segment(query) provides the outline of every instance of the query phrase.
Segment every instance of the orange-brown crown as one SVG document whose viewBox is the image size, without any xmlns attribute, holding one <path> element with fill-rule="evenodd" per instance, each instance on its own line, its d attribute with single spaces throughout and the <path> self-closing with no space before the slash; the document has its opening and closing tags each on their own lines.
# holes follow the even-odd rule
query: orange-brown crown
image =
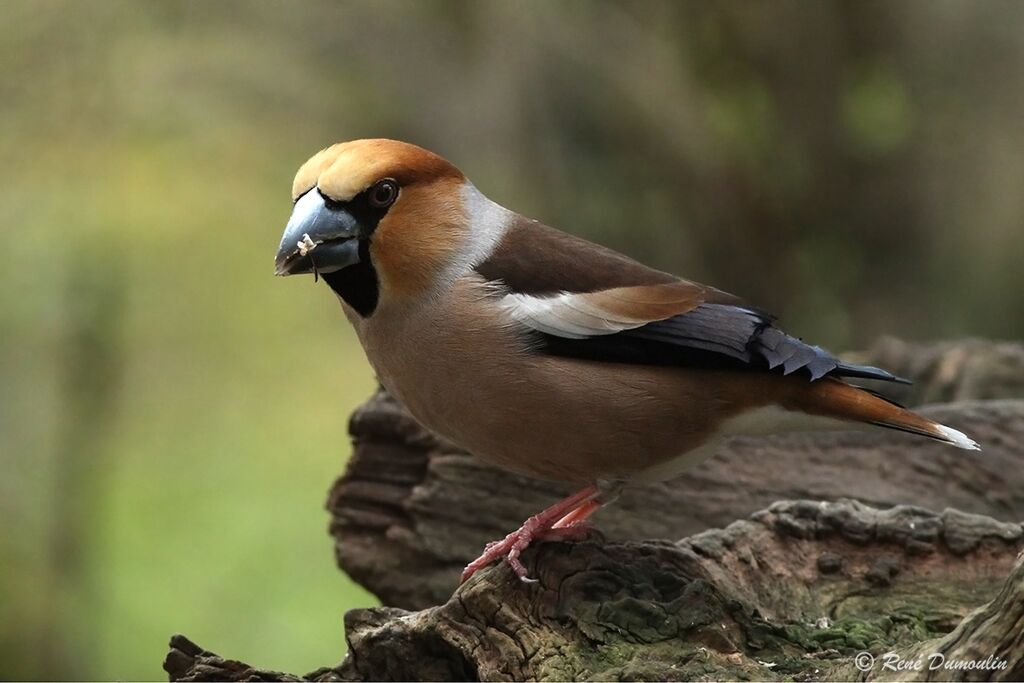
<svg viewBox="0 0 1024 683">
<path fill-rule="evenodd" d="M 348 201 L 381 178 L 394 178 L 402 187 L 445 178 L 462 181 L 463 174 L 445 159 L 416 145 L 388 139 L 361 139 L 336 144 L 318 152 L 299 169 L 293 181 L 292 196 L 294 200 L 316 185 L 325 196 L 338 201 Z"/>
</svg>

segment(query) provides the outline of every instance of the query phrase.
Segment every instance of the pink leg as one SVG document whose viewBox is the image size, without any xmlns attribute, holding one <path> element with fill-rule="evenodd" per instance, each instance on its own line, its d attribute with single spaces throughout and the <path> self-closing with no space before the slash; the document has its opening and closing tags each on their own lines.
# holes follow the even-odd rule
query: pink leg
<svg viewBox="0 0 1024 683">
<path fill-rule="evenodd" d="M 551 529 L 562 529 L 579 525 L 583 523 L 601 507 L 601 504 L 592 498 L 571 511 L 552 525 Z"/>
<path fill-rule="evenodd" d="M 517 530 L 511 533 L 502 540 L 490 543 L 485 548 L 484 553 L 465 568 L 460 581 L 464 582 L 480 569 L 499 559 L 504 557 L 518 577 L 525 582 L 533 581 L 527 577 L 526 569 L 519 559 L 520 554 L 529 546 L 532 541 L 567 518 L 573 516 L 577 509 L 584 508 L 593 502 L 594 508 L 584 513 L 580 522 L 600 506 L 593 500 L 601 493 L 596 485 L 590 485 L 530 518 Z"/>
</svg>

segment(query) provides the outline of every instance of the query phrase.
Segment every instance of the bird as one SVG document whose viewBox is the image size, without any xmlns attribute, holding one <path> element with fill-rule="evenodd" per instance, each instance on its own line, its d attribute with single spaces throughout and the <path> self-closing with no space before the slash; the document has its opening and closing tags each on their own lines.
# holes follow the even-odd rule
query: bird
<svg viewBox="0 0 1024 683">
<path fill-rule="evenodd" d="M 534 541 L 587 528 L 587 520 L 628 485 L 668 480 L 709 457 L 730 437 L 864 425 L 898 430 L 973 451 L 980 446 L 963 433 L 904 408 L 857 383 L 866 380 L 907 382 L 884 369 L 847 362 L 780 329 L 774 316 L 724 291 L 651 268 L 625 255 L 521 215 L 489 199 L 451 162 L 418 146 L 390 139 L 360 139 L 325 147 L 300 166 L 292 185 L 293 208 L 275 257 L 276 275 L 314 274 L 335 293 L 380 383 L 424 426 L 492 465 L 526 476 L 574 484 L 580 490 L 526 520 L 521 527 L 489 545 L 462 573 L 462 581 L 502 558 L 522 581 L 531 581 L 520 555 Z"/>
</svg>

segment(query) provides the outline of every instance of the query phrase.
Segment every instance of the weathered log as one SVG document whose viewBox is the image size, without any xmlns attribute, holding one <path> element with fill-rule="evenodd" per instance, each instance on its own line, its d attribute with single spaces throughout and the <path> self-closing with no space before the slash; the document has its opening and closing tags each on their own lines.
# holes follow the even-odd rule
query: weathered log
<svg viewBox="0 0 1024 683">
<path fill-rule="evenodd" d="M 282 672 L 258 669 L 237 660 L 226 659 L 204 649 L 182 635 L 175 635 L 170 638 L 169 651 L 164 660 L 163 667 L 171 681 L 332 681 L 344 680 L 336 669 L 324 667 L 302 677 Z"/>
<path fill-rule="evenodd" d="M 443 605 L 415 613 L 388 607 L 353 611 L 345 616 L 349 653 L 341 666 L 312 673 L 307 680 L 608 680 L 833 679 L 889 677 L 905 680 L 1012 680 L 1024 675 L 1020 622 L 1024 615 L 1024 563 L 1013 561 L 1024 544 L 1024 527 L 950 510 L 940 514 L 906 506 L 880 511 L 852 501 L 829 503 L 780 502 L 724 529 L 705 532 L 680 542 L 543 542 L 523 556 L 538 584 L 519 583 L 504 564 L 492 565 L 457 590 Z M 216 658 L 188 642 L 184 653 L 180 641 L 165 665 L 174 680 L 247 680 L 296 680 Z M 939 653 L 948 661 L 971 660 L 986 669 L 889 672 L 882 667 L 887 651 L 906 661 Z M 866 662 L 862 651 L 874 657 L 872 666 L 857 669 Z"/>
<path fill-rule="evenodd" d="M 1024 519 L 1024 469 L 1020 465 L 1020 443 L 1024 442 L 1024 401 L 984 401 L 924 410 L 928 414 L 965 431 L 984 445 L 981 455 L 883 430 L 789 435 L 777 438 L 739 441 L 675 481 L 628 489 L 615 504 L 598 513 L 594 523 L 611 539 L 674 538 L 725 525 L 783 499 L 837 500 L 848 496 L 882 507 L 906 503 L 934 509 L 951 507 L 1008 521 Z M 528 517 L 569 492 L 567 486 L 520 477 L 486 465 L 423 430 L 397 403 L 381 392 L 354 414 L 350 427 L 358 445 L 345 473 L 335 484 L 328 501 L 338 564 L 386 605 L 418 610 L 445 601 L 455 587 L 462 567 L 477 555 L 486 542 L 502 537 Z"/>
<path fill-rule="evenodd" d="M 969 611 L 996 595 L 1024 542 L 1023 528 L 953 511 L 938 515 L 919 508 L 901 507 L 883 512 L 850 501 L 838 503 L 784 502 L 722 530 L 701 533 L 680 543 L 541 544 L 528 563 L 539 584 L 521 585 L 502 564 L 459 589 L 446 604 L 413 615 L 392 609 L 353 611 L 345 620 L 352 654 L 342 667 L 346 675 L 360 679 L 483 679 L 613 680 L 826 678 L 847 673 L 852 656 L 862 651 L 957 652 L 998 655 L 997 670 L 983 673 L 1011 678 L 1024 672 L 1024 653 L 1014 621 L 1020 618 L 1024 587 L 1017 572 L 985 612 L 996 614 L 999 626 L 986 629 L 987 618 L 971 617 L 950 637 L 943 638 Z"/>
</svg>

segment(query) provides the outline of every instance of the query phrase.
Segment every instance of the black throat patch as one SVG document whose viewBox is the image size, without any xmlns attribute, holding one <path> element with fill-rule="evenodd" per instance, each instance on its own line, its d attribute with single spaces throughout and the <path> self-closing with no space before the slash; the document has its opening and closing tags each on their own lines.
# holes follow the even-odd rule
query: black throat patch
<svg viewBox="0 0 1024 683">
<path fill-rule="evenodd" d="M 326 205 L 339 207 L 351 213 L 361 227 L 363 237 L 359 242 L 359 263 L 335 272 L 321 275 L 325 282 L 350 306 L 363 318 L 369 317 L 377 307 L 379 298 L 379 280 L 371 259 L 369 247 L 370 240 L 379 223 L 390 207 L 378 208 L 371 205 L 368 198 L 371 188 L 360 193 L 347 202 L 338 202 L 324 196 Z"/>
<path fill-rule="evenodd" d="M 360 239 L 359 250 L 360 263 L 340 270 L 322 275 L 323 280 L 350 306 L 361 316 L 365 318 L 370 316 L 374 311 L 378 303 L 379 295 L 379 284 L 376 271 L 372 263 L 369 251 L 369 241 Z"/>
</svg>

